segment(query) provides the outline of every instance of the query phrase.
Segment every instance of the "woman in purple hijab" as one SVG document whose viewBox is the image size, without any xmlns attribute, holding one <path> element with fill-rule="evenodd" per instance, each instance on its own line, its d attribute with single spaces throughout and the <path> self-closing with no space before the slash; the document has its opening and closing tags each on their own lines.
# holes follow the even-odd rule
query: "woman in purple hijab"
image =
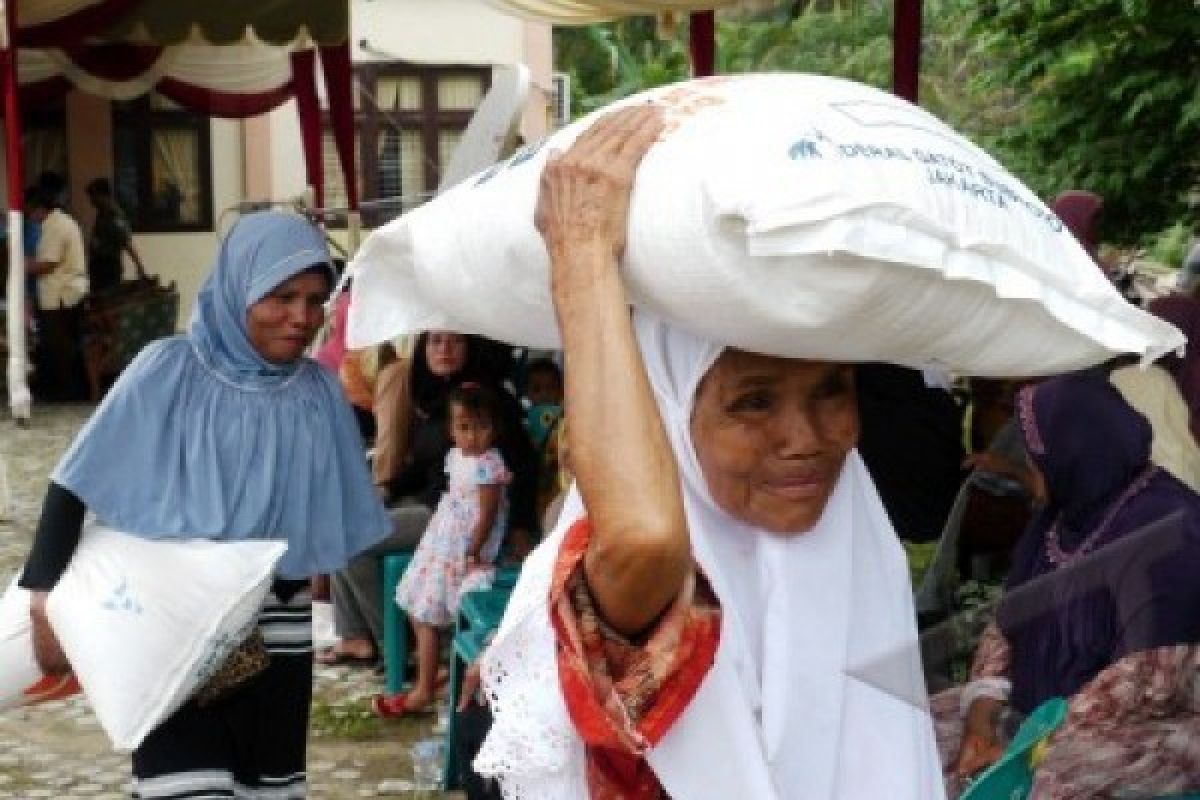
<svg viewBox="0 0 1200 800">
<path fill-rule="evenodd" d="M 1200 497 L 1150 461 L 1150 424 L 1128 405 L 1100 371 L 1058 377 L 1024 389 L 1018 397 L 1019 420 L 1045 503 L 1015 549 L 1012 570 L 995 618 L 983 635 L 967 685 L 934 698 L 934 713 L 952 797 L 967 778 L 995 760 L 1004 749 L 995 723 L 1006 706 L 1023 716 L 1054 696 L 1068 699 L 1069 711 L 1036 772 L 1032 800 L 1110 797 L 1155 797 L 1200 789 L 1200 509 Z"/>
<path fill-rule="evenodd" d="M 1190 410 L 1190 423 L 1193 436 L 1200 443 L 1200 299 L 1196 296 L 1200 290 L 1199 286 L 1186 286 L 1180 291 L 1153 300 L 1147 307 L 1150 312 L 1174 325 L 1182 331 L 1189 342 L 1184 356 L 1164 359 L 1163 364 L 1173 375 Z M 1200 267 L 1200 245 L 1196 245 L 1184 266 L 1185 274 Z"/>
</svg>

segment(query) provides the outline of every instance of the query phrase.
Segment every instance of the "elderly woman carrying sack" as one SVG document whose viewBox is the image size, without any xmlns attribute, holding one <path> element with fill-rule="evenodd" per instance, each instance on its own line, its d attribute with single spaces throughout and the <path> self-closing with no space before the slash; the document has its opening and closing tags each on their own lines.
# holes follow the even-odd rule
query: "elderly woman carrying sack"
<svg viewBox="0 0 1200 800">
<path fill-rule="evenodd" d="M 536 220 L 551 256 L 553 293 L 568 363 L 566 395 L 577 490 L 567 501 L 558 527 L 530 557 L 482 670 L 496 722 L 475 764 L 480 773 L 498 776 L 506 796 L 570 798 L 888 798 L 935 800 L 943 796 L 932 725 L 925 706 L 905 557 L 854 446 L 858 427 L 852 371 L 847 365 L 761 356 L 694 338 L 640 309 L 630 316 L 620 273 L 630 189 L 637 166 L 663 128 L 659 111 L 642 107 L 609 115 L 584 133 L 566 154 L 552 158 L 543 176 Z"/>
<path fill-rule="evenodd" d="M 208 703 L 195 697 L 150 734 L 133 754 L 134 794 L 140 798 L 243 796 L 284 800 L 306 796 L 305 753 L 312 674 L 309 576 L 333 571 L 389 533 L 391 524 L 372 487 L 355 421 L 334 377 L 303 355 L 321 322 L 333 278 L 322 234 L 299 215 L 260 212 L 240 219 L 221 244 L 215 266 L 199 294 L 187 333 L 151 343 L 130 365 L 54 471 L 34 544 L 20 584 L 34 592 L 31 608 L 38 661 L 49 675 L 70 669 L 45 618 L 45 597 L 61 575 L 78 544 L 85 511 L 112 528 L 149 539 L 282 540 L 288 543 L 257 625 L 269 660 L 262 672 Z"/>
</svg>

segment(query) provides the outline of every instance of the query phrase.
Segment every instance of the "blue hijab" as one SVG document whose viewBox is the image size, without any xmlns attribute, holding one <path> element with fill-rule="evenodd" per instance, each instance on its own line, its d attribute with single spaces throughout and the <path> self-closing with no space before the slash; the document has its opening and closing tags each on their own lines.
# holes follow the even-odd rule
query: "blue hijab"
<svg viewBox="0 0 1200 800">
<path fill-rule="evenodd" d="M 307 357 L 285 365 L 271 364 L 256 352 L 247 335 L 246 311 L 284 281 L 311 267 L 329 264 L 329 255 L 321 233 L 299 215 L 264 211 L 241 218 L 221 244 L 215 265 L 199 294 L 187 333 L 153 342 L 127 368 L 58 465 L 51 479 L 76 494 L 101 521 L 119 530 L 154 539 L 204 538 L 220 540 L 285 539 L 289 546 L 276 571 L 283 578 L 300 578 L 341 568 L 349 558 L 385 537 L 392 527 L 368 476 L 360 434 L 341 389 L 333 376 Z"/>
</svg>

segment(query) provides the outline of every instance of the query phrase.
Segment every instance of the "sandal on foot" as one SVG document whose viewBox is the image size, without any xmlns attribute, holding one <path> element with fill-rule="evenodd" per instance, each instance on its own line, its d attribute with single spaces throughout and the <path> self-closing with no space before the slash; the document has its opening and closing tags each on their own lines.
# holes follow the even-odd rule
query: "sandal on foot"
<svg viewBox="0 0 1200 800">
<path fill-rule="evenodd" d="M 378 717 L 385 719 L 394 719 L 409 715 L 414 716 L 433 714 L 435 709 L 432 703 L 420 708 L 410 708 L 407 704 L 410 693 L 401 692 L 392 695 L 378 694 L 371 697 L 371 708 Z"/>
<path fill-rule="evenodd" d="M 379 659 L 377 655 L 359 656 L 339 650 L 335 647 L 327 647 L 318 651 L 315 656 L 315 661 L 319 664 L 326 666 L 343 666 L 373 668 L 379 664 Z"/>
</svg>

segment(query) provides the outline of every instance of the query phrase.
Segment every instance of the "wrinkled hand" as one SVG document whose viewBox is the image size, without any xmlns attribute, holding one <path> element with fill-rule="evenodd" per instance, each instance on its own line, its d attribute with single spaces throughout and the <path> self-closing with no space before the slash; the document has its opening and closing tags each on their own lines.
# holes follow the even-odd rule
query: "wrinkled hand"
<svg viewBox="0 0 1200 800">
<path fill-rule="evenodd" d="M 656 106 L 645 104 L 626 108 L 603 117 L 581 134 L 566 152 L 550 154 L 542 173 L 535 223 L 545 242 L 553 263 L 560 261 L 562 255 L 582 250 L 601 252 L 619 262 L 624 251 L 630 195 L 637 168 L 643 157 L 656 140 L 663 128 L 662 113 Z"/>
<path fill-rule="evenodd" d="M 465 673 L 463 679 L 456 711 L 461 713 L 467 710 L 471 704 L 475 695 L 479 688 L 481 681 L 481 675 L 479 661 L 477 660 L 470 664 Z"/>
<path fill-rule="evenodd" d="M 1004 747 L 992 737 L 987 735 L 968 731 L 964 735 L 959 754 L 954 766 L 955 775 L 963 779 L 968 779 L 995 763 L 1004 752 Z"/>
<path fill-rule="evenodd" d="M 71 672 L 71 667 L 49 623 L 45 608 L 47 593 L 43 592 L 31 592 L 30 614 L 32 625 L 32 636 L 35 659 L 42 672 L 48 676 L 62 676 Z"/>
</svg>

